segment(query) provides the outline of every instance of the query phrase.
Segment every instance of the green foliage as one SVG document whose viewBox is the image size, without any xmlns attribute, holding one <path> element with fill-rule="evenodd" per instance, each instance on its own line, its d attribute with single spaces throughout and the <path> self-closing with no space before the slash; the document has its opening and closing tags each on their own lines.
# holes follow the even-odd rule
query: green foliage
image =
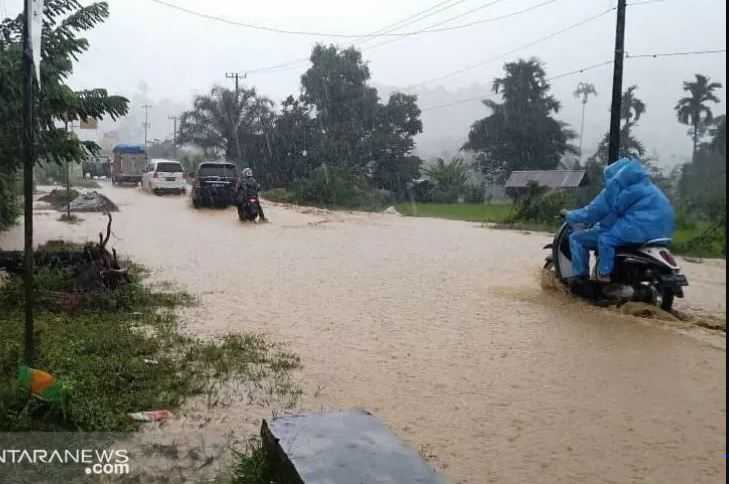
<svg viewBox="0 0 729 484">
<path fill-rule="evenodd" d="M 20 214 L 20 210 L 16 194 L 16 190 L 14 177 L 10 175 L 4 175 L 0 169 L 0 231 L 6 228 L 14 223 Z"/>
<path fill-rule="evenodd" d="M 255 334 L 236 334 L 225 336 L 219 341 L 202 340 L 178 334 L 173 308 L 192 303 L 190 296 L 179 292 L 158 292 L 143 286 L 137 268 L 133 267 L 131 284 L 123 289 L 81 296 L 79 307 L 71 313 L 55 304 L 59 294 L 68 294 L 73 286 L 73 275 L 63 270 L 40 267 L 36 275 L 36 358 L 33 366 L 50 372 L 65 384 L 65 400 L 61 408 L 29 397 L 18 388 L 16 374 L 22 346 L 22 281 L 16 276 L 0 292 L 0 431 L 56 430 L 113 431 L 133 430 L 137 426 L 126 414 L 130 412 L 178 407 L 190 395 L 206 395 L 211 406 L 216 403 L 226 381 L 234 380 L 242 383 L 252 401 L 274 401 L 288 408 L 299 398 L 301 391 L 289 378 L 289 372 L 301 365 L 298 358 Z"/>
<path fill-rule="evenodd" d="M 236 453 L 236 457 L 238 460 L 233 472 L 233 478 L 231 484 L 277 484 L 274 469 L 263 445 L 259 438 L 251 438 L 248 442 L 244 451 Z"/>
<path fill-rule="evenodd" d="M 482 168 L 488 173 L 493 172 L 509 173 L 514 170 L 537 169 L 553 169 L 557 167 L 564 154 L 577 152 L 569 143 L 576 135 L 563 123 L 551 117 L 560 111 L 560 103 L 549 93 L 550 85 L 546 79 L 546 74 L 540 61 L 533 58 L 510 63 L 504 65 L 505 77 L 494 80 L 493 87 L 494 93 L 501 94 L 504 102 L 500 103 L 493 100 L 485 100 L 483 104 L 493 112 L 488 116 L 475 122 L 472 126 L 466 143 L 463 148 L 479 154 Z"/>
<path fill-rule="evenodd" d="M 453 203 L 464 193 L 468 180 L 468 166 L 464 163 L 463 159 L 455 158 L 448 162 L 441 158 L 438 158 L 433 166 L 423 169 L 423 173 L 430 178 L 434 185 L 431 196 L 431 200 L 436 203 Z"/>
<path fill-rule="evenodd" d="M 97 2 L 84 6 L 76 0 L 50 0 L 45 3 L 41 73 L 42 92 L 35 84 L 35 100 L 34 113 L 37 137 L 36 151 L 41 159 L 58 163 L 79 162 L 91 153 L 97 153 L 100 149 L 96 143 L 80 141 L 75 134 L 56 126 L 59 120 L 73 121 L 92 118 L 97 120 L 109 115 L 114 120 L 126 114 L 128 109 L 128 100 L 118 96 L 110 96 L 105 89 L 92 89 L 75 92 L 65 83 L 72 71 L 73 62 L 88 49 L 88 41 L 80 36 L 108 18 L 108 6 L 106 2 Z M 0 148 L 6 168 L 15 169 L 22 163 L 22 145 L 16 141 L 22 138 L 22 88 L 21 63 L 23 16 L 12 19 L 5 19 L 0 24 L 0 99 L 4 100 L 0 109 Z"/>
<path fill-rule="evenodd" d="M 181 145 L 188 143 L 202 148 L 209 157 L 223 156 L 228 160 L 236 161 L 240 166 L 248 166 L 256 170 L 260 168 L 266 142 L 265 133 L 269 132 L 272 121 L 272 101 L 265 97 L 259 96 L 254 88 L 249 89 L 241 88 L 238 92 L 215 85 L 208 94 L 194 97 L 192 110 L 181 113 L 177 143 Z"/>
<path fill-rule="evenodd" d="M 72 71 L 73 64 L 88 48 L 88 41 L 81 36 L 108 18 L 108 6 L 106 2 L 97 2 L 84 6 L 76 0 L 46 0 L 44 10 L 43 47 L 40 78 L 42 90 L 35 83 L 34 102 L 34 115 L 36 135 L 35 151 L 39 159 L 49 163 L 80 162 L 91 154 L 97 153 L 101 148 L 94 142 L 82 141 L 74 134 L 57 125 L 60 120 L 75 121 L 92 118 L 101 119 L 106 116 L 116 119 L 126 114 L 128 109 L 128 100 L 119 96 L 110 96 L 105 89 L 92 89 L 75 92 L 65 83 Z M 17 215 L 17 209 L 11 192 L 8 188 L 9 182 L 24 159 L 22 146 L 23 132 L 22 120 L 23 80 L 21 75 L 23 15 L 13 19 L 7 18 L 0 21 L 0 116 L 0 222 L 0 228 L 11 223 Z"/>
<path fill-rule="evenodd" d="M 707 103 L 711 102 L 716 103 L 720 102 L 719 98 L 713 92 L 722 88 L 722 84 L 717 82 L 711 82 L 709 77 L 699 74 L 695 74 L 696 81 L 687 81 L 683 83 L 683 89 L 690 95 L 680 99 L 674 108 L 680 123 L 689 125 L 693 128 L 688 134 L 692 137 L 693 145 L 693 157 L 695 158 L 701 138 L 713 121 L 713 114 Z"/>
<path fill-rule="evenodd" d="M 373 189 L 385 189 L 403 197 L 407 183 L 418 176 L 421 160 L 413 155 L 414 137 L 423 130 L 416 96 L 394 93 L 385 104 L 379 102 L 376 89 L 368 85 L 370 72 L 359 51 L 353 48 L 341 49 L 335 46 L 316 45 L 311 54 L 311 66 L 301 77 L 301 96 L 288 96 L 283 102 L 279 113 L 273 112 L 270 101 L 256 95 L 254 90 L 242 89 L 237 100 L 234 92 L 216 86 L 209 95 L 195 97 L 193 109 L 182 115 L 178 142 L 193 144 L 203 149 L 207 155 L 220 155 L 254 169 L 257 178 L 265 188 L 277 187 L 298 193 L 297 198 L 313 203 L 329 204 L 343 199 L 348 206 L 354 198 L 372 203 Z M 331 182 L 324 183 L 320 170 L 325 166 L 336 172 Z M 319 187 L 323 190 L 321 194 L 314 193 Z"/>
<path fill-rule="evenodd" d="M 464 201 L 467 203 L 485 203 L 485 187 L 481 184 L 470 183 L 465 186 L 464 191 Z"/>
<path fill-rule="evenodd" d="M 642 116 L 646 111 L 646 106 L 644 102 L 637 97 L 635 93 L 638 87 L 634 85 L 628 88 L 623 94 L 621 104 L 621 122 L 619 146 L 619 150 L 620 156 L 631 156 L 642 158 L 646 152 L 644 144 L 639 140 L 633 136 L 632 132 L 635 127 Z M 596 163 L 603 166 L 608 163 L 609 141 L 609 132 L 603 136 L 596 152 L 590 159 L 588 163 Z"/>
<path fill-rule="evenodd" d="M 488 205 L 480 203 L 447 204 L 425 203 L 401 203 L 395 206 L 400 214 L 407 216 L 439 218 L 453 220 L 459 220 L 473 222 L 504 223 L 510 220 L 514 206 L 509 203 L 492 204 Z"/>
</svg>

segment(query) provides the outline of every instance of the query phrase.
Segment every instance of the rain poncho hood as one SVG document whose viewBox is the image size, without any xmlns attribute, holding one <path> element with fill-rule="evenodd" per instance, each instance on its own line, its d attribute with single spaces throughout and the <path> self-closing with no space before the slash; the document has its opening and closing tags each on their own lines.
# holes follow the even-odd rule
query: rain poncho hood
<svg viewBox="0 0 729 484">
<path fill-rule="evenodd" d="M 585 224 L 592 225 L 599 224 L 600 232 L 609 232 L 618 239 L 630 243 L 640 243 L 659 238 L 671 238 L 674 230 L 674 212 L 668 199 L 659 188 L 655 186 L 639 160 L 630 158 L 623 158 L 606 167 L 603 174 L 604 188 L 587 207 L 568 212 L 567 222 L 571 224 Z"/>
</svg>

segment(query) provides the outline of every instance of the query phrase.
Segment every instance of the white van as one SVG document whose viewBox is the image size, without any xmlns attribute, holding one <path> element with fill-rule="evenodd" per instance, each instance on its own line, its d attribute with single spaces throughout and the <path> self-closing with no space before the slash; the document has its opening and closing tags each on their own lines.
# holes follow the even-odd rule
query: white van
<svg viewBox="0 0 729 484">
<path fill-rule="evenodd" d="M 151 159 L 145 168 L 142 179 L 142 188 L 152 193 L 159 194 L 167 192 L 168 193 L 185 194 L 186 190 L 186 183 L 182 166 L 179 162 L 175 161 L 160 159 Z"/>
</svg>

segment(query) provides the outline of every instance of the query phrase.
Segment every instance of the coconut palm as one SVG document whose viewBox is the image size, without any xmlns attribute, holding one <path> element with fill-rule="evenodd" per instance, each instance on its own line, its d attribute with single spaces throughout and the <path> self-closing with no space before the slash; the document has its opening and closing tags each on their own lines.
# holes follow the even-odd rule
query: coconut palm
<svg viewBox="0 0 729 484">
<path fill-rule="evenodd" d="M 717 104 L 720 100 L 714 93 L 714 91 L 721 88 L 723 84 L 716 82 L 711 82 L 710 77 L 699 74 L 695 74 L 696 81 L 685 81 L 682 88 L 691 95 L 684 97 L 679 100 L 675 107 L 678 119 L 680 123 L 688 125 L 692 127 L 688 134 L 692 137 L 693 146 L 692 159 L 695 159 L 700 140 L 713 119 L 713 114 L 707 103 L 712 102 Z"/>
<path fill-rule="evenodd" d="M 585 115 L 586 105 L 591 95 L 597 95 L 597 92 L 593 84 L 585 82 L 580 82 L 573 94 L 577 98 L 581 98 L 582 105 L 582 109 L 579 140 L 579 159 L 582 160 Z"/>
<path fill-rule="evenodd" d="M 189 143 L 200 147 L 208 153 L 223 153 L 226 159 L 249 163 L 253 157 L 247 152 L 257 145 L 256 138 L 260 138 L 272 109 L 273 103 L 267 98 L 257 95 L 255 89 L 241 89 L 237 91 L 215 86 L 208 95 L 195 96 L 192 109 L 181 114 L 177 140 L 178 144 Z"/>
<path fill-rule="evenodd" d="M 623 94 L 621 105 L 621 117 L 625 122 L 624 127 L 633 127 L 644 113 L 646 112 L 646 106 L 644 102 L 638 98 L 635 93 L 638 87 L 636 84 L 628 88 Z"/>
</svg>

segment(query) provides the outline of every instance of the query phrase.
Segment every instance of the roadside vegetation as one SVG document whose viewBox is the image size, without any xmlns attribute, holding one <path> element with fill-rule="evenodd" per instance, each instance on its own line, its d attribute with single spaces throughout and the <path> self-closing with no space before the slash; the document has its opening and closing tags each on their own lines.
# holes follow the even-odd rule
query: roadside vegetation
<svg viewBox="0 0 729 484">
<path fill-rule="evenodd" d="M 21 362 L 23 338 L 22 279 L 12 275 L 0 290 L 0 431 L 61 430 L 84 431 L 129 431 L 139 426 L 127 415 L 132 412 L 163 409 L 174 410 L 188 398 L 198 395 L 214 406 L 224 385 L 232 381 L 242 385 L 251 401 L 274 401 L 286 408 L 297 401 L 300 391 L 290 378 L 290 373 L 300 366 L 299 358 L 255 334 L 232 334 L 213 342 L 179 334 L 175 308 L 194 303 L 193 297 L 181 291 L 159 291 L 142 285 L 144 271 L 132 264 L 129 284 L 116 290 L 90 293 L 74 293 L 74 278 L 61 267 L 40 266 L 36 273 L 35 337 L 37 342 L 34 367 L 49 372 L 63 384 L 61 402 L 46 402 L 32 396 L 18 383 L 18 369 Z"/>
</svg>

